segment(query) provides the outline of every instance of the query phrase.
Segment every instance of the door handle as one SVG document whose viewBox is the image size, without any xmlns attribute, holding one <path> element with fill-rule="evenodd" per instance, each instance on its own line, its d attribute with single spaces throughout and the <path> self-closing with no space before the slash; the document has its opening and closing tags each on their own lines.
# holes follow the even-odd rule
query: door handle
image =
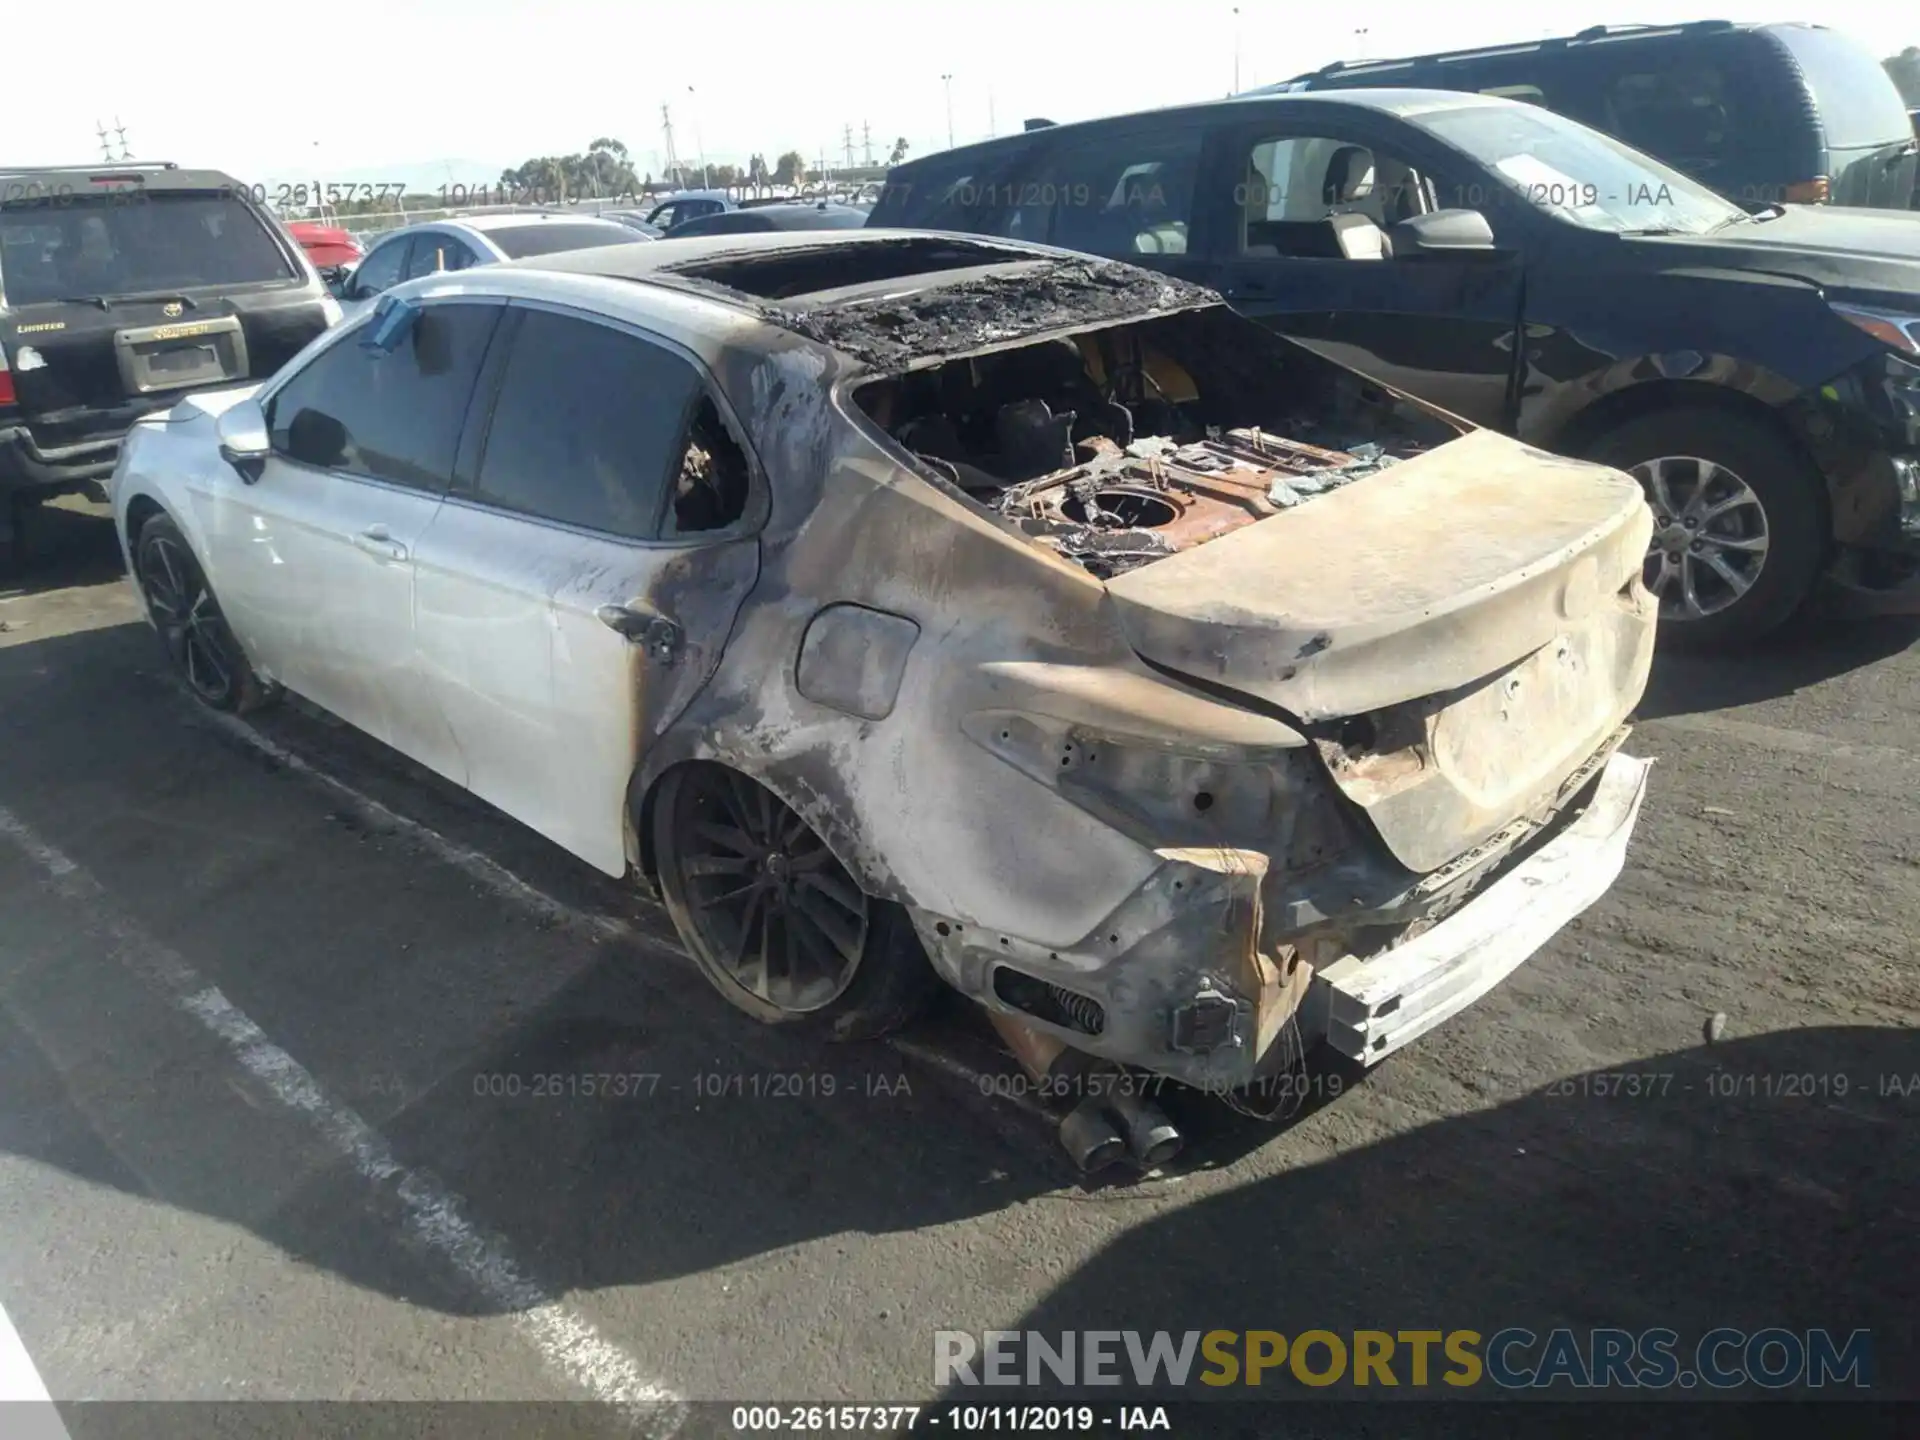
<svg viewBox="0 0 1920 1440">
<path fill-rule="evenodd" d="M 596 610 L 597 617 L 610 628 L 627 639 L 644 645 L 651 657 L 667 665 L 676 661 L 684 645 L 684 632 L 676 622 L 643 606 L 607 604 Z"/>
<path fill-rule="evenodd" d="M 384 561 L 395 562 L 405 561 L 409 553 L 406 546 L 391 539 L 387 526 L 375 525 L 353 536 L 353 544 L 360 550 Z"/>
</svg>

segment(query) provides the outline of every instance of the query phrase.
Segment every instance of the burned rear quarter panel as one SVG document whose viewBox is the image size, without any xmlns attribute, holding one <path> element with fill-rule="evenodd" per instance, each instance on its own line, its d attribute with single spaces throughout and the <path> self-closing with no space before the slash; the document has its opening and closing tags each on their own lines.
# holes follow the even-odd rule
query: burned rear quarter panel
<svg viewBox="0 0 1920 1440">
<path fill-rule="evenodd" d="M 1162 863 L 1152 850 L 974 743 L 961 730 L 968 713 L 1016 704 L 1007 667 L 1056 665 L 1082 676 L 1084 690 L 1152 730 L 1156 704 L 1169 739 L 1196 725 L 1274 746 L 1304 743 L 1283 726 L 1168 688 L 1133 656 L 1113 618 L 1104 586 L 1078 567 L 1046 554 L 905 468 L 858 422 L 841 386 L 863 372 L 828 349 L 778 330 L 766 330 L 722 360 L 721 379 L 773 484 L 772 514 L 763 536 L 762 570 L 712 681 L 645 762 L 635 785 L 642 794 L 667 767 L 691 758 L 714 759 L 759 778 L 805 817 L 873 894 L 1047 944 L 1068 944 L 1106 916 Z M 918 627 L 891 710 L 881 719 L 860 718 L 809 700 L 797 687 L 796 666 L 809 624 L 824 607 L 849 603 L 907 618 Z"/>
</svg>

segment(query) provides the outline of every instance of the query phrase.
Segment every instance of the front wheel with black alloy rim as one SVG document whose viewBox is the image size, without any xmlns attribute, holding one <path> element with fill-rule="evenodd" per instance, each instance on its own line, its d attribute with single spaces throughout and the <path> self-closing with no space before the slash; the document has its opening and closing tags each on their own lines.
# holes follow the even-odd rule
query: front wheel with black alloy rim
<svg viewBox="0 0 1920 1440">
<path fill-rule="evenodd" d="M 1604 435 L 1588 457 L 1625 471 L 1639 481 L 1653 514 L 1654 525 L 1643 581 L 1658 601 L 1663 638 L 1688 645 L 1715 646 L 1761 639 L 1796 614 L 1813 591 L 1828 541 L 1821 477 L 1765 422 L 1711 409 L 1679 408 L 1643 415 Z"/>
<path fill-rule="evenodd" d="M 684 944 L 700 970 L 727 1001 L 762 1022 L 816 1029 L 832 1039 L 868 1039 L 903 1026 L 926 1008 L 940 984 L 902 907 L 867 894 L 807 821 L 760 783 L 719 763 L 699 762 L 678 766 L 663 777 L 652 805 L 652 837 L 662 898 Z"/>
<path fill-rule="evenodd" d="M 221 612 L 211 588 L 183 533 L 169 517 L 156 514 L 139 529 L 134 552 L 136 577 L 158 633 L 177 672 L 200 701 L 215 710 L 245 713 L 270 702 L 276 692 L 254 672 Z"/>
</svg>

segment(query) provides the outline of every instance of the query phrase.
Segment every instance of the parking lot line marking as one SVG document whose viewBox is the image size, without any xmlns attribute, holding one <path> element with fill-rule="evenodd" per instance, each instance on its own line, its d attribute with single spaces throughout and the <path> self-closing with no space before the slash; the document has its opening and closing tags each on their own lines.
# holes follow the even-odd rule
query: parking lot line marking
<svg viewBox="0 0 1920 1440">
<path fill-rule="evenodd" d="M 455 842 L 429 826 L 404 815 L 309 762 L 231 715 L 201 710 L 201 716 L 227 734 L 288 770 L 325 788 L 355 809 L 363 819 L 404 832 L 430 853 L 478 881 L 507 902 L 565 924 L 577 932 L 614 938 L 646 949 L 656 955 L 690 967 L 693 961 L 679 948 L 655 938 L 616 917 L 584 911 L 553 898 L 481 852 Z M 904 1037 L 890 1036 L 885 1041 L 893 1050 L 941 1071 L 995 1100 L 1005 1100 L 1032 1116 L 1051 1122 L 1055 1119 L 1039 1101 L 994 1084 L 993 1078 L 951 1057 Z"/>
<path fill-rule="evenodd" d="M 112 956 L 135 975 L 165 992 L 175 1005 L 225 1044 L 239 1064 L 287 1108 L 306 1118 L 369 1185 L 393 1190 L 402 1203 L 409 1232 L 444 1260 L 485 1300 L 503 1310 L 554 1370 L 598 1400 L 633 1411 L 647 1433 L 664 1438 L 677 1432 L 685 1414 L 675 1393 L 645 1376 L 631 1357 L 601 1335 L 589 1320 L 549 1296 L 523 1272 L 502 1241 L 483 1232 L 466 1218 L 460 1198 L 398 1160 L 386 1140 L 352 1109 L 332 1099 L 309 1071 L 271 1039 L 177 953 L 118 916 L 100 882 L 0 806 L 0 834 L 47 875 L 53 890 L 82 909 L 80 928 L 105 944 Z"/>
<path fill-rule="evenodd" d="M 47 1407 L 44 1421 L 34 1427 L 34 1434 L 65 1437 L 66 1431 L 52 1406 L 51 1397 L 22 1340 L 4 1308 L 0 1306 L 0 1406 L 30 1405 Z"/>
</svg>

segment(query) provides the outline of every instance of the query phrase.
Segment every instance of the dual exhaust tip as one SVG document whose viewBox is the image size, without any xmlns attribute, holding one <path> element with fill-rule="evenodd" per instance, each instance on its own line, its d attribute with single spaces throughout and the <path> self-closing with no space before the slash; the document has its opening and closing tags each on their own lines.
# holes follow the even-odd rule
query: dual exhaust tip
<svg viewBox="0 0 1920 1440">
<path fill-rule="evenodd" d="M 1121 1085 L 1111 1094 L 1085 1099 L 1060 1122 L 1060 1141 L 1082 1173 L 1103 1170 L 1130 1157 L 1142 1170 L 1151 1170 L 1171 1161 L 1181 1151 L 1184 1142 L 1178 1130 L 1159 1107 Z"/>
</svg>

